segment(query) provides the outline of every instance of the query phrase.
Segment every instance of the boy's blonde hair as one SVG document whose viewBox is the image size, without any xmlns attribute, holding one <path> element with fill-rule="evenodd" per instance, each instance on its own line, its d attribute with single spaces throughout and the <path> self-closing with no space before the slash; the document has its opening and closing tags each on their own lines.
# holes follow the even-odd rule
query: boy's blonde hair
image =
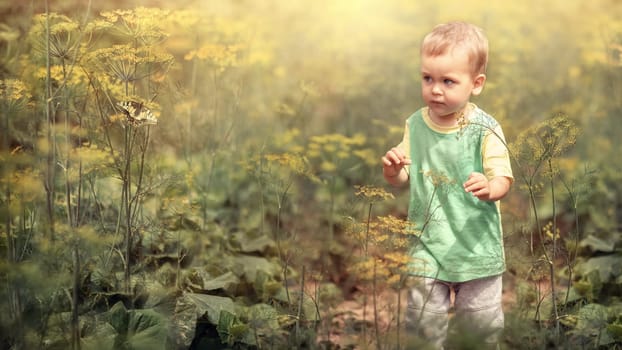
<svg viewBox="0 0 622 350">
<path fill-rule="evenodd" d="M 436 56 L 448 53 L 452 50 L 458 48 L 465 49 L 469 57 L 469 61 L 474 75 L 481 74 L 485 74 L 488 60 L 488 49 L 489 51 L 488 41 L 482 29 L 469 23 L 461 22 L 451 22 L 443 24 L 437 25 L 432 31 L 425 36 L 421 45 L 421 55 Z"/>
</svg>

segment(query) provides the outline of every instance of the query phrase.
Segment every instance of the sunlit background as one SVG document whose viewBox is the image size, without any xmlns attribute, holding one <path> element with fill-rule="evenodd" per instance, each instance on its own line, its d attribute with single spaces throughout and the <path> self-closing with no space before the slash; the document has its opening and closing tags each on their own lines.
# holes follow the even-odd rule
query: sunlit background
<svg viewBox="0 0 622 350">
<path fill-rule="evenodd" d="M 419 40 L 436 24 L 453 20 L 471 21 L 484 29 L 491 44 L 485 91 L 473 101 L 501 122 L 512 153 L 516 181 L 511 195 L 502 202 L 508 261 L 505 296 L 508 317 L 505 346 L 524 349 L 571 346 L 620 348 L 622 343 L 620 247 L 622 226 L 621 127 L 622 105 L 622 2 L 616 0 L 488 1 L 336 0 L 124 1 L 0 0 L 1 173 L 1 348 L 118 348 L 122 343 L 133 349 L 254 347 L 271 348 L 294 344 L 303 348 L 319 343 L 364 348 L 407 348 L 397 325 L 403 300 L 395 301 L 403 284 L 400 259 L 388 253 L 403 251 L 403 227 L 393 221 L 405 218 L 407 192 L 386 187 L 381 173 L 380 156 L 401 140 L 405 119 L 421 106 L 419 68 Z M 120 314 L 154 321 L 133 334 L 114 320 Z M 136 121 L 126 116 L 118 102 L 135 102 Z"/>
</svg>

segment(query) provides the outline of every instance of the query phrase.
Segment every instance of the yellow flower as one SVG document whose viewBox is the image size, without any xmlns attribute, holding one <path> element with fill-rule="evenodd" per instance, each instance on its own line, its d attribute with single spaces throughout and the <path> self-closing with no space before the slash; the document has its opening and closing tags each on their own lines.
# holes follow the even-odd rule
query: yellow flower
<svg viewBox="0 0 622 350">
<path fill-rule="evenodd" d="M 388 192 L 382 188 L 378 187 L 363 185 L 356 185 L 355 187 L 357 191 L 355 193 L 356 196 L 362 196 L 366 198 L 372 202 L 381 201 L 389 199 L 393 199 L 395 198 L 393 194 Z"/>
<path fill-rule="evenodd" d="M 322 171 L 327 172 L 334 172 L 337 168 L 337 166 L 335 164 L 335 163 L 328 161 L 323 161 L 320 168 L 321 168 Z"/>
</svg>

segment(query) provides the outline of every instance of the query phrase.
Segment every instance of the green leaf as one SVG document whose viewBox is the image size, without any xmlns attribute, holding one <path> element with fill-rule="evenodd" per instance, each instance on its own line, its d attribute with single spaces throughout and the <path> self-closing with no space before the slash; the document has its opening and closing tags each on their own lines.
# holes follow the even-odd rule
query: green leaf
<svg viewBox="0 0 622 350">
<path fill-rule="evenodd" d="M 622 340 L 622 324 L 610 324 L 607 326 L 607 330 L 611 336 L 615 339 L 619 341 Z"/>
<path fill-rule="evenodd" d="M 256 279 L 259 272 L 263 272 L 270 276 L 275 276 L 279 274 L 280 268 L 278 264 L 269 260 L 265 258 L 252 256 L 239 256 L 235 258 L 235 263 L 239 273 L 238 274 L 239 276 L 244 275 L 247 281 L 254 283 Z"/>
<path fill-rule="evenodd" d="M 229 298 L 205 294 L 187 293 L 183 296 L 195 306 L 196 314 L 197 318 L 206 315 L 209 322 L 215 325 L 218 325 L 221 311 L 226 311 L 234 315 L 236 314 L 235 306 L 233 300 Z"/>
<path fill-rule="evenodd" d="M 236 316 L 232 313 L 229 312 L 225 310 L 224 310 L 220 312 L 220 316 L 217 325 L 217 329 L 218 333 L 222 335 L 229 334 L 229 330 L 236 320 Z M 222 340 L 227 341 L 227 338 Z"/>
<path fill-rule="evenodd" d="M 172 325 L 175 344 L 180 348 L 189 348 L 195 336 L 197 320 L 201 318 L 206 317 L 211 324 L 218 326 L 220 321 L 221 314 L 223 311 L 233 315 L 236 315 L 236 309 L 232 299 L 224 297 L 203 294 L 191 293 L 184 293 L 177 301 L 174 315 L 172 321 Z"/>
<path fill-rule="evenodd" d="M 277 309 L 270 305 L 262 303 L 247 307 L 244 314 L 248 319 L 248 325 L 244 325 L 246 328 L 242 334 L 238 332 L 244 329 L 237 327 L 235 331 L 239 338 L 240 342 L 251 345 L 256 345 L 256 337 L 264 337 L 269 338 L 283 336 L 286 332 L 281 326 L 279 319 L 284 315 L 280 315 Z"/>
<path fill-rule="evenodd" d="M 608 311 L 606 307 L 599 304 L 594 303 L 586 305 L 579 310 L 577 317 L 577 324 L 576 328 L 580 330 L 586 330 L 593 331 L 602 329 L 606 324 L 608 315 Z"/>
<path fill-rule="evenodd" d="M 96 325 L 93 333 L 87 336 L 84 336 L 81 340 L 81 345 L 83 350 L 115 350 L 115 339 L 118 335 L 115 328 L 109 323 L 101 323 Z"/>
<path fill-rule="evenodd" d="M 98 324 L 93 335 L 84 339 L 85 348 L 94 349 L 111 349 L 148 350 L 163 350 L 167 349 L 167 339 L 169 332 L 168 322 L 166 317 L 152 309 L 141 309 L 127 310 L 122 302 L 118 302 L 107 312 L 103 315 L 103 319 L 106 323 Z"/>
<path fill-rule="evenodd" d="M 580 242 L 579 246 L 583 248 L 588 248 L 594 252 L 604 252 L 606 253 L 613 252 L 615 248 L 615 243 L 592 235 L 588 235 L 587 237 Z"/>
<path fill-rule="evenodd" d="M 246 236 L 242 236 L 239 240 L 241 251 L 247 253 L 259 252 L 259 253 L 263 252 L 267 249 L 273 247 L 275 244 L 272 239 L 265 235 L 261 235 L 261 236 L 254 238 Z"/>
<path fill-rule="evenodd" d="M 240 283 L 239 279 L 232 272 L 228 272 L 224 274 L 217 277 L 204 282 L 203 285 L 203 289 L 208 291 L 213 290 L 221 289 L 228 290 L 232 287 Z"/>
<path fill-rule="evenodd" d="M 277 310 L 273 307 L 269 305 L 264 303 L 254 304 L 248 308 L 248 317 L 253 326 L 260 329 L 267 329 L 273 331 L 279 329 L 280 325 L 278 321 L 279 314 Z"/>
<path fill-rule="evenodd" d="M 141 310 L 129 310 L 129 321 L 127 337 L 127 343 L 130 349 L 137 350 L 167 350 L 168 323 L 167 319 L 161 314 L 151 309 L 145 309 Z"/>
<path fill-rule="evenodd" d="M 594 257 L 589 259 L 585 263 L 578 265 L 577 269 L 579 270 L 580 274 L 586 275 L 594 271 L 598 271 L 600 278 L 600 280 L 605 283 L 615 279 L 622 274 L 622 260 L 619 255 L 610 255 Z"/>
<path fill-rule="evenodd" d="M 174 338 L 174 342 L 178 348 L 189 348 L 195 336 L 197 320 L 197 305 L 184 295 L 176 300 L 175 308 L 172 320 L 172 333 Z"/>
<path fill-rule="evenodd" d="M 129 317 L 126 309 L 122 302 L 118 302 L 107 312 L 108 316 L 108 321 L 117 332 L 119 334 L 124 334 L 127 332 L 127 328 L 129 323 Z"/>
</svg>

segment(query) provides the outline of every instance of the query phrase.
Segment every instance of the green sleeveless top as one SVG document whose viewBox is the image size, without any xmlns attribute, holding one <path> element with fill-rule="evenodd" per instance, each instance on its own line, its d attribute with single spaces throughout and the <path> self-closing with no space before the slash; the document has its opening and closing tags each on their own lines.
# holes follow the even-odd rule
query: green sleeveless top
<svg viewBox="0 0 622 350">
<path fill-rule="evenodd" d="M 411 271 L 413 275 L 429 277 L 449 282 L 461 282 L 501 274 L 505 269 L 505 265 L 500 212 L 495 202 L 482 201 L 464 190 L 462 186 L 472 172 L 484 173 L 482 157 L 482 143 L 487 132 L 499 126 L 494 119 L 479 108 L 475 108 L 469 115 L 469 123 L 458 131 L 453 133 L 441 133 L 430 128 L 423 119 L 422 109 L 416 112 L 409 118 L 410 155 L 412 162 L 410 169 L 410 186 L 409 221 L 418 234 L 411 249 L 412 258 Z"/>
</svg>

